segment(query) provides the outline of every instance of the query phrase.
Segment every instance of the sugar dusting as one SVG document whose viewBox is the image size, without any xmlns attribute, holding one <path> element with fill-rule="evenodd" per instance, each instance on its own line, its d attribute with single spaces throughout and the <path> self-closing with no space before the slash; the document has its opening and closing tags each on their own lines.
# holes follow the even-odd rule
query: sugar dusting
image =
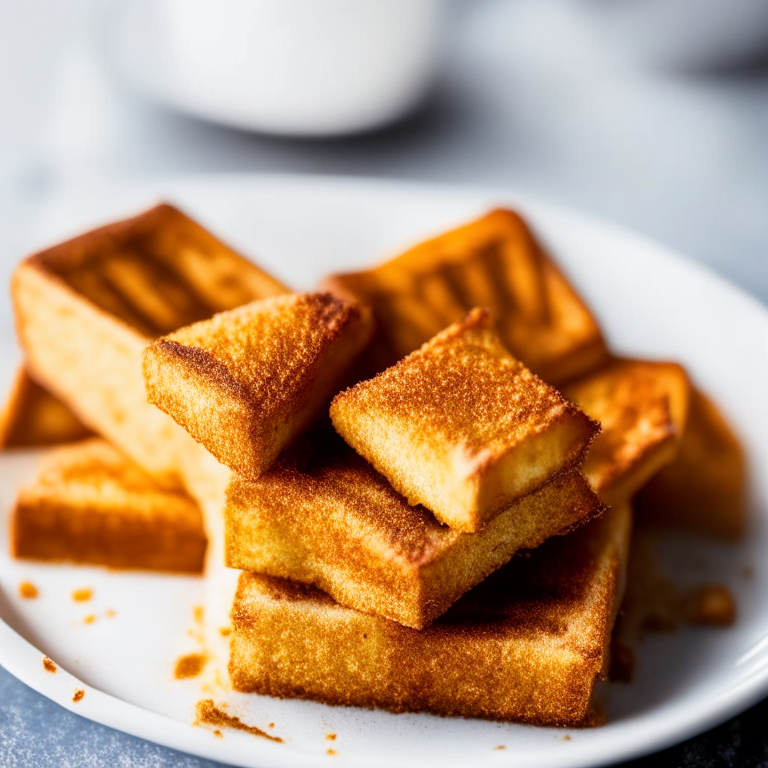
<svg viewBox="0 0 768 768">
<path fill-rule="evenodd" d="M 247 732 L 253 735 L 268 739 L 268 740 L 282 743 L 283 739 L 268 734 L 256 726 L 251 726 L 244 723 L 237 717 L 228 714 L 217 707 L 214 703 L 212 699 L 205 699 L 197 702 L 195 724 L 200 725 L 204 724 L 230 728 Z"/>
</svg>

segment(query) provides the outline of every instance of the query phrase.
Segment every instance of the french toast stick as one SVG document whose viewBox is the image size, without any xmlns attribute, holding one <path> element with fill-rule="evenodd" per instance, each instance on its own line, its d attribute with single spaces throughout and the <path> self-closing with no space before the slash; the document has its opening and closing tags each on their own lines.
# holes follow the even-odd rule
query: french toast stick
<svg viewBox="0 0 768 768">
<path fill-rule="evenodd" d="M 0 416 L 0 449 L 39 447 L 49 446 L 77 441 L 93 435 L 93 431 L 86 427 L 64 403 L 37 383 L 29 374 L 26 368 L 23 364 L 17 370 L 7 399 Z"/>
<path fill-rule="evenodd" d="M 153 342 L 144 351 L 143 370 L 149 401 L 168 414 L 225 465 L 254 480 L 269 468 L 285 445 L 324 412 L 355 357 L 368 342 L 373 331 L 372 314 L 365 307 L 338 299 L 328 293 L 287 294 L 253 302 L 185 327 Z"/>
<path fill-rule="evenodd" d="M 11 551 L 15 557 L 42 560 L 63 560 L 122 568 L 198 573 L 202 571 L 206 542 L 201 511 L 191 498 L 182 492 L 164 489 L 147 473 L 103 439 L 93 438 L 52 451 L 45 457 L 36 480 L 28 487 L 20 490 L 11 518 Z"/>
<path fill-rule="evenodd" d="M 535 548 L 551 536 L 567 532 L 603 512 L 604 507 L 577 469 L 563 472 L 540 489 L 517 500 L 475 533 L 465 533 L 443 526 L 422 506 L 411 506 L 375 470 L 332 433 L 321 440 L 313 432 L 256 481 L 234 475 L 228 491 L 225 515 L 225 564 L 230 568 L 253 571 L 316 585 L 347 606 L 388 617 L 404 625 L 419 629 L 429 625 L 465 592 L 510 560 L 518 550 Z"/>
<path fill-rule="evenodd" d="M 385 708 L 395 712 L 418 711 L 556 726 L 579 726 L 588 718 L 594 682 L 606 673 L 609 638 L 623 591 L 632 510 L 625 503 L 567 536 L 549 540 L 527 558 L 518 557 L 467 594 L 431 626 L 420 631 L 340 605 L 319 589 L 259 574 L 242 572 L 232 611 L 232 642 L 229 672 L 234 689 L 284 698 L 312 699 L 330 704 Z"/>
<path fill-rule="evenodd" d="M 738 437 L 713 401 L 701 391 L 694 387 L 691 393 L 687 422 L 676 458 L 656 474 L 639 493 L 637 499 L 638 520 L 670 527 L 695 531 L 726 540 L 737 540 L 743 535 L 746 525 L 746 458 Z"/>
<path fill-rule="evenodd" d="M 412 504 L 422 504 L 441 522 L 460 531 L 473 532 L 520 497 L 530 493 L 558 473 L 581 465 L 599 426 L 552 387 L 541 380 L 507 352 L 491 324 L 489 310 L 475 308 L 460 322 L 450 326 L 405 358 L 372 379 L 364 381 L 334 397 L 329 413 L 336 431 Z"/>
<path fill-rule="evenodd" d="M 70 407 L 85 424 L 97 431 L 168 487 L 183 484 L 204 508 L 209 506 L 219 520 L 229 473 L 168 416 L 147 402 L 142 369 L 142 353 L 152 339 L 240 304 L 286 292 L 287 288 L 242 257 L 175 208 L 162 204 L 136 217 L 102 227 L 24 259 L 13 274 L 12 292 L 17 332 L 33 376 Z"/>
<path fill-rule="evenodd" d="M 459 321 L 474 306 L 491 308 L 501 339 L 510 352 L 544 380 L 556 385 L 593 370 L 608 358 L 607 348 L 595 318 L 517 213 L 500 208 L 468 224 L 417 245 L 401 255 L 367 271 L 333 275 L 323 280 L 322 287 L 346 297 L 361 300 L 374 308 L 378 330 L 366 358 L 368 374 L 379 372 L 406 356 L 451 323 Z"/>
<path fill-rule="evenodd" d="M 605 502 L 611 505 L 629 500 L 661 468 L 673 461 L 680 447 L 688 415 L 691 386 L 685 370 L 679 364 L 614 358 L 608 365 L 593 373 L 563 387 L 563 393 L 602 425 L 602 431 L 592 444 L 583 466 L 583 471 L 596 491 Z"/>
</svg>

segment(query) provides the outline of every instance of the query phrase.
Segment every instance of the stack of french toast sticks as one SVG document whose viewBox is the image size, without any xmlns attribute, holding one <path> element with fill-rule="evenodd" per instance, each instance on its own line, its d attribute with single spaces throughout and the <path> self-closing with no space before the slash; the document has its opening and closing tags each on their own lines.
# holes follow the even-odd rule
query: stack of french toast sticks
<svg viewBox="0 0 768 768">
<path fill-rule="evenodd" d="M 499 209 L 368 271 L 330 276 L 316 293 L 296 294 L 168 204 L 30 256 L 15 269 L 12 290 L 18 334 L 25 358 L 4 414 L 0 438 L 5 447 L 71 442 L 47 455 L 35 484 L 20 491 L 12 519 L 15 556 L 189 572 L 205 569 L 208 595 L 205 611 L 210 669 L 235 690 L 341 704 L 501 719 L 544 725 L 576 725 L 591 722 L 593 685 L 606 672 L 611 632 L 622 596 L 632 521 L 631 501 L 642 516 L 734 539 L 743 526 L 744 461 L 739 444 L 712 402 L 694 387 L 680 365 L 617 358 L 610 353 L 596 319 L 518 214 Z"/>
</svg>

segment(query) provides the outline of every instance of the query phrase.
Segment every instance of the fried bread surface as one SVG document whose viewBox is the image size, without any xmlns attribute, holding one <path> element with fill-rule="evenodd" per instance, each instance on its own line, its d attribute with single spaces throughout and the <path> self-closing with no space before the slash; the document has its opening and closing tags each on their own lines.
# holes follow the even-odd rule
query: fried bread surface
<svg viewBox="0 0 768 768">
<path fill-rule="evenodd" d="M 20 491 L 12 516 L 11 548 L 15 557 L 43 560 L 65 560 L 114 567 L 197 573 L 201 571 L 206 543 L 200 509 L 184 492 L 162 489 L 152 477 L 103 439 L 93 438 L 68 446 L 59 448 L 46 456 L 34 484 Z"/>
<path fill-rule="evenodd" d="M 86 427 L 64 403 L 32 379 L 25 366 L 21 365 L 17 370 L 5 405 L 0 416 L 0 449 L 49 446 L 64 443 L 74 442 L 93 435 L 93 431 Z"/>
<path fill-rule="evenodd" d="M 332 433 L 322 439 L 313 433 L 255 482 L 234 476 L 230 486 L 225 517 L 226 564 L 231 568 L 253 571 L 316 585 L 332 595 L 339 603 L 364 611 L 385 616 L 407 626 L 422 629 L 447 610 L 461 595 L 507 562 L 518 550 L 535 548 L 551 536 L 564 533 L 602 513 L 604 507 L 577 470 L 563 472 L 539 490 L 513 502 L 510 507 L 485 524 L 477 533 L 464 533 L 441 525 L 423 506 L 411 506 L 375 470 Z"/>
<path fill-rule="evenodd" d="M 680 447 L 687 419 L 691 386 L 685 370 L 679 364 L 625 359 L 615 359 L 602 369 L 565 386 L 562 392 L 601 424 L 603 429 L 590 448 L 583 469 L 592 486 L 606 503 L 614 504 L 629 500 L 662 467 L 673 461 Z"/>
<path fill-rule="evenodd" d="M 610 634 L 623 591 L 631 515 L 628 505 L 622 505 L 571 534 L 548 541 L 527 558 L 518 557 L 467 594 L 429 628 L 419 631 L 340 605 L 318 589 L 263 575 L 242 573 L 232 612 L 233 633 L 229 670 L 234 689 L 285 698 L 311 699 L 331 704 L 385 708 L 397 712 L 425 710 L 441 714 L 517 721 L 539 725 L 576 726 L 588 718 L 594 682 L 605 673 Z"/>
<path fill-rule="evenodd" d="M 30 257 L 27 262 L 61 281 L 103 311 L 118 318 L 147 338 L 154 338 L 253 300 L 286 292 L 285 286 L 223 243 L 197 223 L 172 206 L 161 204 L 133 218 L 107 225 Z"/>
<path fill-rule="evenodd" d="M 459 323 L 451 326 L 392 367 L 336 396 L 329 411 L 335 428 L 349 444 L 379 471 L 412 504 L 422 504 L 444 523 L 458 530 L 473 532 L 520 497 L 535 490 L 559 472 L 581 465 L 599 426 L 552 387 L 541 380 L 507 352 L 491 325 L 489 310 L 475 308 Z"/>
<path fill-rule="evenodd" d="M 147 401 L 142 371 L 142 350 L 156 337 L 240 304 L 285 292 L 285 287 L 232 250 L 179 211 L 165 204 L 133 218 L 103 227 L 29 257 L 20 264 L 13 275 L 12 294 L 18 335 L 33 376 L 71 408 L 84 423 L 105 437 L 169 487 L 183 482 L 199 501 L 207 491 L 208 479 L 216 464 L 186 432 Z"/>
<path fill-rule="evenodd" d="M 287 443 L 324 412 L 356 355 L 369 341 L 374 328 L 370 311 L 355 303 L 345 302 L 327 293 L 287 294 L 254 302 L 181 329 L 152 343 L 144 352 L 144 374 L 149 400 L 169 415 L 225 465 L 254 480 L 270 466 Z"/>
<path fill-rule="evenodd" d="M 378 331 L 367 358 L 371 374 L 382 370 L 416 349 L 451 323 L 457 322 L 474 306 L 490 307 L 497 322 L 500 337 L 511 353 L 547 382 L 557 384 L 597 368 L 607 357 L 607 348 L 595 318 L 549 256 L 543 250 L 522 218 L 511 210 L 497 209 L 477 220 L 425 242 L 375 268 L 362 272 L 333 275 L 325 280 L 323 286 L 346 297 L 358 298 L 375 308 Z"/>
<path fill-rule="evenodd" d="M 698 389 L 692 389 L 687 420 L 679 451 L 674 461 L 657 473 L 637 496 L 638 518 L 648 522 L 700 532 L 719 538 L 735 540 L 743 535 L 746 525 L 746 458 L 739 440 L 723 415 L 712 400 Z"/>
</svg>

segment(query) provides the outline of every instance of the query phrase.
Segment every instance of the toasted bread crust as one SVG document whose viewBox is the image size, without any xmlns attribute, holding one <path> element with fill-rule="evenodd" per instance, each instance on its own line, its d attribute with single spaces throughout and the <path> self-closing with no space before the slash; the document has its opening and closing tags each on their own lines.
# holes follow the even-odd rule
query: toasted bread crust
<svg viewBox="0 0 768 768">
<path fill-rule="evenodd" d="M 483 523 L 508 507 L 513 500 L 538 488 L 554 475 L 581 464 L 599 426 L 507 352 L 492 328 L 489 311 L 475 308 L 460 322 L 452 325 L 388 370 L 337 395 L 330 408 L 331 418 L 337 431 L 412 503 L 422 503 L 444 524 L 469 532 L 477 531 Z"/>
<path fill-rule="evenodd" d="M 151 344 L 144 353 L 144 372 L 149 400 L 171 416 L 222 463 L 251 478 L 258 478 L 273 462 L 283 447 L 324 411 L 345 372 L 360 349 L 367 343 L 373 330 L 371 314 L 360 306 L 339 300 L 329 294 L 289 294 L 246 305 L 185 328 Z"/>
<path fill-rule="evenodd" d="M 603 430 L 592 445 L 583 468 L 593 487 L 607 503 L 614 504 L 629 500 L 660 468 L 674 460 L 685 428 L 690 392 L 690 382 L 684 369 L 675 363 L 655 362 L 616 358 L 603 368 L 564 387 L 564 393 L 603 425 Z"/>
<path fill-rule="evenodd" d="M 582 300 L 538 243 L 521 217 L 511 210 L 498 209 L 477 220 L 425 242 L 375 268 L 362 272 L 333 275 L 325 280 L 322 286 L 340 295 L 365 301 L 375 309 L 379 331 L 367 359 L 367 375 L 385 369 L 419 346 L 475 306 L 489 307 L 496 316 L 501 339 L 512 353 L 546 381 L 558 384 L 597 368 L 608 356 L 599 327 Z"/>
<path fill-rule="evenodd" d="M 202 568 L 206 543 L 200 509 L 185 493 L 162 489 L 148 474 L 104 440 L 93 438 L 57 450 L 46 457 L 36 480 L 30 487 L 20 490 L 12 516 L 11 548 L 15 557 L 43 560 L 66 560 L 112 567 L 198 573 Z"/>
<path fill-rule="evenodd" d="M 206 490 L 198 486 L 211 484 L 199 472 L 208 454 L 169 418 L 147 402 L 141 364 L 142 352 L 153 337 L 245 302 L 285 292 L 285 287 L 229 248 L 177 210 L 163 204 L 139 216 L 103 227 L 29 257 L 13 272 L 12 293 L 18 336 L 27 355 L 32 376 L 69 406 L 81 421 L 109 440 L 169 487 L 182 482 L 200 499 Z"/>
<path fill-rule="evenodd" d="M 148 338 L 153 338 L 206 318 L 215 313 L 264 297 L 278 295 L 287 291 L 285 286 L 227 246 L 179 210 L 167 204 L 160 204 L 137 216 L 101 227 L 29 257 L 27 261 L 33 267 L 59 279 L 105 312 L 116 317 Z"/>
<path fill-rule="evenodd" d="M 86 427 L 66 405 L 40 385 L 32 378 L 26 367 L 22 365 L 17 371 L 5 405 L 0 416 L 0 449 L 4 449 L 47 446 L 78 441 L 93 435 L 93 431 Z"/>
<path fill-rule="evenodd" d="M 230 485 L 225 520 L 226 564 L 232 568 L 260 572 L 320 586 L 342 604 L 388 617 L 407 626 L 423 628 L 440 615 L 466 591 L 507 562 L 517 550 L 536 547 L 552 535 L 562 533 L 602 512 L 604 508 L 577 470 L 564 472 L 538 491 L 516 501 L 473 535 L 444 527 L 423 507 L 409 505 L 384 479 L 343 443 L 322 442 L 311 436 L 310 458 L 282 457 L 272 469 L 255 482 L 235 477 Z"/>
<path fill-rule="evenodd" d="M 312 699 L 331 704 L 381 707 L 397 712 L 425 710 L 442 714 L 518 721 L 539 725 L 579 725 L 587 718 L 594 681 L 605 672 L 608 641 L 623 590 L 631 514 L 626 504 L 569 536 L 551 540 L 526 558 L 517 558 L 467 594 L 431 627 L 418 631 L 341 606 L 319 590 L 277 578 L 243 572 L 232 611 L 233 639 L 229 670 L 234 689 L 280 697 Z"/>
</svg>

